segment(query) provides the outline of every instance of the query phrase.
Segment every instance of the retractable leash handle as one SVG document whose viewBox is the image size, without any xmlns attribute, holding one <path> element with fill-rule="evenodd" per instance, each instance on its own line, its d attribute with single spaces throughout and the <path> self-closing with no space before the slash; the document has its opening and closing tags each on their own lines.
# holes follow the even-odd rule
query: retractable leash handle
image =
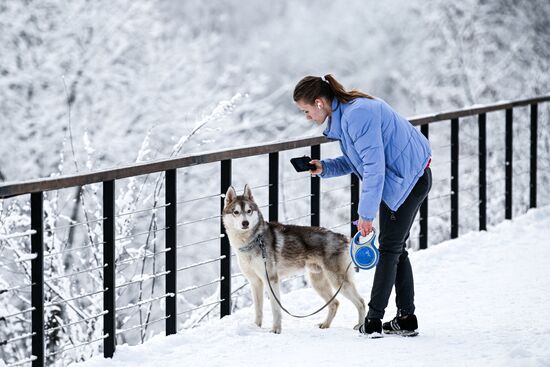
<svg viewBox="0 0 550 367">
<path fill-rule="evenodd" d="M 376 230 L 373 228 L 371 233 L 365 237 L 361 236 L 361 232 L 357 232 L 352 239 L 350 245 L 350 255 L 355 265 L 359 268 L 365 270 L 371 269 L 377 265 L 380 256 L 379 251 L 375 245 L 376 235 Z"/>
</svg>

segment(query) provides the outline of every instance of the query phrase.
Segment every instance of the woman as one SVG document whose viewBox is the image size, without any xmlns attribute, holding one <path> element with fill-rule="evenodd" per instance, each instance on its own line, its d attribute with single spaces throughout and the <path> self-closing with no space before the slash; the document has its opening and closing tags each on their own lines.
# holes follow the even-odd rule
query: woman
<svg viewBox="0 0 550 367">
<path fill-rule="evenodd" d="M 359 331 L 371 337 L 381 337 L 383 328 L 384 333 L 411 336 L 417 335 L 418 322 L 415 314 L 413 273 L 405 246 L 414 218 L 421 204 L 428 194 L 432 183 L 431 172 L 429 168 L 431 149 L 427 140 L 411 123 L 397 113 L 384 101 L 358 91 L 347 91 L 329 74 L 324 77 L 306 76 L 296 85 L 293 99 L 309 120 L 321 124 L 329 118 L 324 133 L 328 138 L 339 140 L 343 155 L 333 159 L 311 160 L 316 169 L 309 172 L 325 178 L 355 173 L 362 181 L 359 208 L 358 229 L 364 237 L 372 231 L 372 223 L 378 209 L 380 232 L 379 241 L 380 259 L 375 271 L 368 313 Z M 382 325 L 382 320 L 394 283 L 396 290 L 397 315 L 393 320 Z"/>
</svg>

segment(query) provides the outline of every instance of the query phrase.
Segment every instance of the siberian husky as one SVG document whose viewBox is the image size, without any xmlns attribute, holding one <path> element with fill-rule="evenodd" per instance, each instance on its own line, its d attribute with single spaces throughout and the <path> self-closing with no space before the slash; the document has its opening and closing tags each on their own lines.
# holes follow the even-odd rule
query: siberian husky
<svg viewBox="0 0 550 367">
<path fill-rule="evenodd" d="M 230 244 L 236 250 L 239 266 L 251 285 L 255 311 L 255 324 L 261 327 L 263 312 L 263 291 L 265 286 L 268 293 L 273 314 L 273 323 L 271 331 L 278 334 L 281 332 L 281 309 L 272 295 L 266 280 L 266 273 L 260 243 L 266 245 L 267 273 L 275 295 L 281 302 L 279 284 L 282 277 L 291 273 L 307 269 L 311 285 L 327 303 L 342 283 L 341 293 L 356 306 L 358 313 L 358 324 L 353 328 L 357 329 L 364 322 L 365 312 L 365 302 L 356 289 L 353 277 L 353 267 L 349 267 L 351 260 L 348 249 L 349 241 L 346 236 L 332 232 L 324 228 L 282 224 L 273 222 L 265 222 L 249 188 L 246 184 L 243 195 L 238 196 L 232 186 L 226 193 L 222 218 Z M 317 326 L 321 328 L 329 328 L 339 305 L 338 299 L 334 299 L 328 306 L 328 314 L 325 320 Z"/>
</svg>

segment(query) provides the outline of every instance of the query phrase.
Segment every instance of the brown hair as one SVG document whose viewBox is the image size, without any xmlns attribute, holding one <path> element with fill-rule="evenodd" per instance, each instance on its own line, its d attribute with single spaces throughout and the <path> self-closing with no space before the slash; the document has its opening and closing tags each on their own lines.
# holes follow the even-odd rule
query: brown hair
<svg viewBox="0 0 550 367">
<path fill-rule="evenodd" d="M 298 82 L 294 90 L 293 97 L 295 102 L 301 101 L 313 105 L 316 98 L 324 97 L 330 101 L 335 98 L 342 103 L 348 103 L 357 98 L 365 98 L 374 99 L 372 96 L 357 90 L 346 91 L 342 85 L 330 74 L 326 74 L 324 78 L 313 76 L 306 76 Z"/>
</svg>

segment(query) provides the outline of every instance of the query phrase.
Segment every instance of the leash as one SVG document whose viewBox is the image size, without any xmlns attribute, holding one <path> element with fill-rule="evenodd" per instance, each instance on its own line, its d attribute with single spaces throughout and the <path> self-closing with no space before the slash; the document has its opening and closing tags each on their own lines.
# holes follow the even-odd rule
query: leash
<svg viewBox="0 0 550 367">
<path fill-rule="evenodd" d="M 258 243 L 261 250 L 264 263 L 265 274 L 269 287 L 274 298 L 283 311 L 284 311 L 289 315 L 296 318 L 306 318 L 314 315 L 318 313 L 328 306 L 336 297 L 340 291 L 346 279 L 343 280 L 335 294 L 331 298 L 326 304 L 317 310 L 309 314 L 305 315 L 295 315 L 290 312 L 282 305 L 280 301 L 275 294 L 270 281 L 267 269 L 267 252 L 263 241 L 261 233 L 257 238 Z M 346 275 L 352 263 L 351 261 L 347 267 L 345 271 Z"/>
</svg>

